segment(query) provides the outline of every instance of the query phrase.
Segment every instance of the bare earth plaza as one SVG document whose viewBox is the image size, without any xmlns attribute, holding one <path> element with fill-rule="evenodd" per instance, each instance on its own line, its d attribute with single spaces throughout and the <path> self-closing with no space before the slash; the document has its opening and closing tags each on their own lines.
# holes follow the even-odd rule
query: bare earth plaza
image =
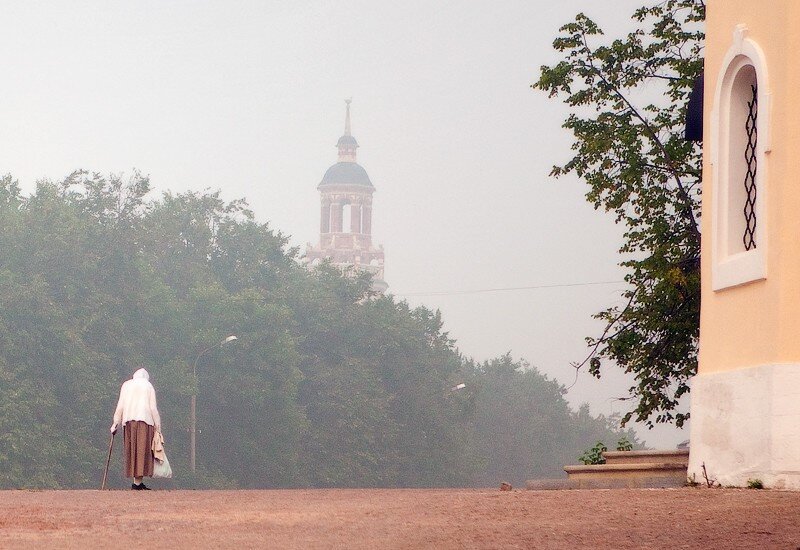
<svg viewBox="0 0 800 550">
<path fill-rule="evenodd" d="M 141 495 L 118 491 L 36 492 L 10 492 L 0 502 L 0 547 L 12 549 L 37 548 L 117 548 L 132 545 L 159 545 L 166 548 L 378 548 L 401 549 L 424 548 L 545 548 L 564 549 L 592 547 L 630 549 L 698 548 L 717 549 L 797 548 L 800 532 L 796 511 L 800 503 L 799 493 L 734 489 L 705 490 L 695 489 L 571 491 L 422 490 L 362 490 L 222 491 L 154 491 L 146 495 L 148 512 L 134 509 Z M 134 535 L 133 528 L 143 521 L 145 527 Z"/>
</svg>

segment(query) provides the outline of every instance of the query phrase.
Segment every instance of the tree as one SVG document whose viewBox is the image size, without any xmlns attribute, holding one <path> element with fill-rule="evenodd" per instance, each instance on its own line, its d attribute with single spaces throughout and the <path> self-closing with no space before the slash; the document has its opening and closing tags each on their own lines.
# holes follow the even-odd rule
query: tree
<svg viewBox="0 0 800 550">
<path fill-rule="evenodd" d="M 625 226 L 622 264 L 627 270 L 628 289 L 623 292 L 624 305 L 599 312 L 595 317 L 606 322 L 601 335 L 587 339 L 590 350 L 586 359 L 573 365 L 579 369 L 588 364 L 590 373 L 600 378 L 603 360 L 611 361 L 636 377 L 628 399 L 636 400 L 636 407 L 622 418 L 623 424 L 633 418 L 652 427 L 654 422 L 672 422 L 681 427 L 689 414 L 676 411 L 681 397 L 689 391 L 688 379 L 696 373 L 700 299 L 700 216 L 701 146 L 682 139 L 688 95 L 702 68 L 705 6 L 703 0 L 666 0 L 636 10 L 633 16 L 638 28 L 622 38 L 603 44 L 601 29 L 583 13 L 562 28 L 552 46 L 565 57 L 555 65 L 541 67 L 540 79 L 532 86 L 559 98 L 573 110 L 562 126 L 574 134 L 573 156 L 566 164 L 552 168 L 551 176 L 577 175 L 588 183 L 587 201 L 615 215 L 616 221 Z"/>
</svg>

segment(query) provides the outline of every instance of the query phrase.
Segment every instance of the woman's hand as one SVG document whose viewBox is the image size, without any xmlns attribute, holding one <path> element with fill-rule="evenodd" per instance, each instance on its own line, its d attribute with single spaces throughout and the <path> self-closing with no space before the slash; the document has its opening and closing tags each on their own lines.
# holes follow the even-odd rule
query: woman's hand
<svg viewBox="0 0 800 550">
<path fill-rule="evenodd" d="M 117 424 L 116 422 L 111 425 L 110 430 L 111 434 L 115 434 L 117 430 Z"/>
</svg>

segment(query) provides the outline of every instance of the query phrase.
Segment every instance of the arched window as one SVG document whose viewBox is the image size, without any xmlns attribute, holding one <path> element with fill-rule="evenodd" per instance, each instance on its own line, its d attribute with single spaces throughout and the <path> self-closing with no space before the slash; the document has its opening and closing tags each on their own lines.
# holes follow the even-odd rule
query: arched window
<svg viewBox="0 0 800 550">
<path fill-rule="evenodd" d="M 351 233 L 351 226 L 352 206 L 348 201 L 343 205 L 342 222 L 341 231 L 345 233 Z"/>
<path fill-rule="evenodd" d="M 746 28 L 739 26 L 734 36 L 734 43 L 723 60 L 716 88 L 712 118 L 713 209 L 712 216 L 712 286 L 715 291 L 766 278 L 767 215 L 766 202 L 766 154 L 769 150 L 769 110 L 770 96 L 768 92 L 767 69 L 762 51 L 754 41 L 746 37 Z"/>
<path fill-rule="evenodd" d="M 723 184 L 728 186 L 728 198 L 727 213 L 729 230 L 727 237 L 726 250 L 728 255 L 744 252 L 757 248 L 758 217 L 756 213 L 757 195 L 756 178 L 758 170 L 757 141 L 757 81 L 755 68 L 746 58 L 742 58 L 738 64 L 730 93 L 729 118 L 726 138 L 728 142 L 728 176 Z"/>
</svg>

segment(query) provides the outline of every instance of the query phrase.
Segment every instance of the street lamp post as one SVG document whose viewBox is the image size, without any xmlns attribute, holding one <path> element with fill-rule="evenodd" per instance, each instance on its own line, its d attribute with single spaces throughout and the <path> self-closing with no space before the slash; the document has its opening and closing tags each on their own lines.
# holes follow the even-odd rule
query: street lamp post
<svg viewBox="0 0 800 550">
<path fill-rule="evenodd" d="M 208 347 L 200 352 L 197 356 L 193 364 L 194 391 L 191 397 L 190 414 L 190 468 L 193 474 L 196 473 L 196 396 L 198 383 L 197 374 L 197 365 L 199 360 L 203 355 L 217 347 L 238 339 L 235 335 L 230 335 L 220 342 Z"/>
</svg>

